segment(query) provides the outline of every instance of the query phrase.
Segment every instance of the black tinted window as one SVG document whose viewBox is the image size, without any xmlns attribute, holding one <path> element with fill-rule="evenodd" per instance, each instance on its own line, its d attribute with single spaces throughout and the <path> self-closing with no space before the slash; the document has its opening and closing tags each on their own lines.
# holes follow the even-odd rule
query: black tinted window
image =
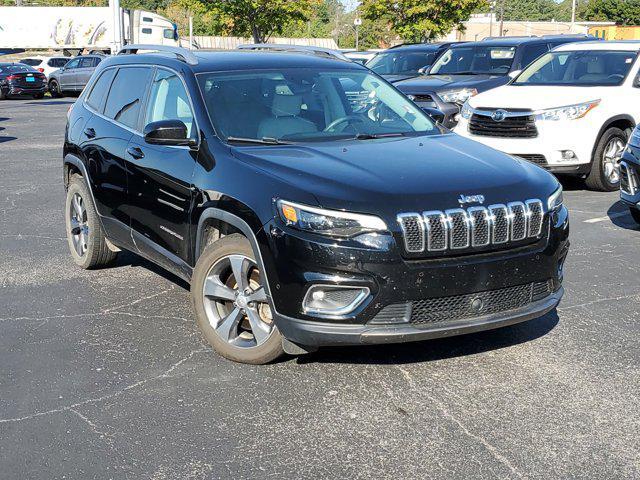
<svg viewBox="0 0 640 480">
<path fill-rule="evenodd" d="M 104 114 L 108 117 L 131 128 L 135 128 L 137 123 L 138 117 L 146 87 L 149 81 L 150 69 L 142 67 L 134 67 L 132 68 L 121 68 L 118 72 L 112 84 L 106 104 Z"/>
<path fill-rule="evenodd" d="M 101 111 L 102 102 L 108 90 L 115 73 L 115 69 L 110 69 L 103 72 L 95 83 L 91 91 L 86 100 L 86 102 L 89 106 L 98 111 Z"/>
<path fill-rule="evenodd" d="M 42 60 L 40 59 L 24 59 L 19 62 L 30 66 L 36 66 L 41 64 Z"/>
<path fill-rule="evenodd" d="M 50 59 L 48 63 L 48 66 L 52 67 L 59 68 L 63 67 L 68 61 L 68 59 L 59 58 L 57 59 Z"/>
<path fill-rule="evenodd" d="M 547 44 L 540 44 L 538 45 L 533 45 L 527 46 L 524 50 L 522 59 L 521 63 L 521 67 L 524 68 L 526 67 L 536 59 L 548 51 Z"/>
<path fill-rule="evenodd" d="M 102 59 L 99 57 L 94 57 L 93 60 L 93 65 L 94 67 L 99 65 L 98 64 L 101 62 Z"/>
<path fill-rule="evenodd" d="M 82 58 L 80 64 L 80 68 L 84 68 L 93 67 L 94 64 L 93 61 L 95 59 L 91 58 Z"/>
</svg>

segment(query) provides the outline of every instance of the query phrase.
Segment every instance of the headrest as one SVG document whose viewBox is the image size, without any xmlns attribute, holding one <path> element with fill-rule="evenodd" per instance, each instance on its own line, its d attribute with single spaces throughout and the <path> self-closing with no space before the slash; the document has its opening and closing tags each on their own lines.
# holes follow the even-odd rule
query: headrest
<svg viewBox="0 0 640 480">
<path fill-rule="evenodd" d="M 292 116 L 296 116 L 300 114 L 302 103 L 302 97 L 299 95 L 288 95 L 276 94 L 273 99 L 272 108 L 273 115 L 277 117 Z"/>
</svg>

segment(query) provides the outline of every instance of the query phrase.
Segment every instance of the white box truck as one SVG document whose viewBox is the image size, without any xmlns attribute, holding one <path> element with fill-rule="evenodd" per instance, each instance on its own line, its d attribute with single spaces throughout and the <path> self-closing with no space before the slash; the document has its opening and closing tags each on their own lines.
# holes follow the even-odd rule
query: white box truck
<svg viewBox="0 0 640 480">
<path fill-rule="evenodd" d="M 180 43 L 176 25 L 158 14 L 139 10 L 118 9 L 120 16 L 114 15 L 111 7 L 41 7 L 23 6 L 21 7 L 0 7 L 0 50 L 18 49 L 22 50 L 41 49 L 51 49 L 71 52 L 85 50 L 102 51 L 106 53 L 116 53 L 117 43 L 155 44 L 176 46 Z M 118 20 L 122 26 L 122 34 L 118 40 L 118 34 L 114 32 L 114 24 Z"/>
</svg>

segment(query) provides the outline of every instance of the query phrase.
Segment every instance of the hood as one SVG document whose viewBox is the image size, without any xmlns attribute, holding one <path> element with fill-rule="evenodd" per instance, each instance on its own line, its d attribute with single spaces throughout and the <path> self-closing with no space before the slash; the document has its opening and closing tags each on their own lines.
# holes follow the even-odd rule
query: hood
<svg viewBox="0 0 640 480">
<path fill-rule="evenodd" d="M 457 208 L 459 195 L 485 195 L 485 205 L 537 198 L 544 199 L 556 189 L 557 182 L 552 175 L 540 168 L 525 161 L 521 161 L 471 140 L 450 133 L 439 135 L 358 141 L 318 142 L 302 145 L 280 146 L 244 146 L 231 148 L 235 157 L 299 189 L 303 188 L 314 195 L 320 207 L 380 215 L 388 222 L 395 223 L 396 215 L 403 212 Z M 273 196 L 295 201 L 295 198 L 286 198 L 287 186 L 283 186 L 282 192 L 273 192 Z"/>
<path fill-rule="evenodd" d="M 497 86 L 506 84 L 511 78 L 506 75 L 497 76 L 485 75 L 425 75 L 396 83 L 397 88 L 406 93 L 417 93 L 423 91 L 436 91 L 447 90 L 457 88 L 476 88 L 479 92 L 484 91 Z"/>
<path fill-rule="evenodd" d="M 469 99 L 470 106 L 474 108 L 519 108 L 535 110 L 545 109 L 566 106 L 605 98 L 611 94 L 611 90 L 606 87 L 545 86 L 520 86 L 506 85 L 480 94 Z"/>
<path fill-rule="evenodd" d="M 382 77 L 386 80 L 391 83 L 394 83 L 413 78 L 419 76 L 419 74 L 415 73 L 417 74 L 394 74 L 382 75 Z"/>
</svg>

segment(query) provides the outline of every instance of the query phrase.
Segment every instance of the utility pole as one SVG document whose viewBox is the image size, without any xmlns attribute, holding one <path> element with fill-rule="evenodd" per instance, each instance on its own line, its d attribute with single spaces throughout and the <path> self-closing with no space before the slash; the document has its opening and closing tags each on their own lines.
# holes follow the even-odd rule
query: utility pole
<svg viewBox="0 0 640 480">
<path fill-rule="evenodd" d="M 189 49 L 192 50 L 193 48 L 193 18 L 190 14 L 189 19 Z"/>
<path fill-rule="evenodd" d="M 501 0 L 500 13 L 500 27 L 499 36 L 502 37 L 503 35 L 503 28 L 504 16 L 505 0 Z"/>
<path fill-rule="evenodd" d="M 576 0 L 572 0 L 572 11 L 571 20 L 572 34 L 573 32 L 576 16 Z"/>
<path fill-rule="evenodd" d="M 112 35 L 112 47 L 111 49 L 113 54 L 119 52 L 123 46 L 122 38 L 123 30 L 120 7 L 120 0 L 109 0 L 109 6 L 111 11 Z M 131 40 L 133 41 L 133 37 Z"/>
<path fill-rule="evenodd" d="M 354 19 L 355 39 L 355 48 L 357 52 L 359 49 L 359 27 L 362 23 L 362 19 L 358 16 Z"/>
</svg>

